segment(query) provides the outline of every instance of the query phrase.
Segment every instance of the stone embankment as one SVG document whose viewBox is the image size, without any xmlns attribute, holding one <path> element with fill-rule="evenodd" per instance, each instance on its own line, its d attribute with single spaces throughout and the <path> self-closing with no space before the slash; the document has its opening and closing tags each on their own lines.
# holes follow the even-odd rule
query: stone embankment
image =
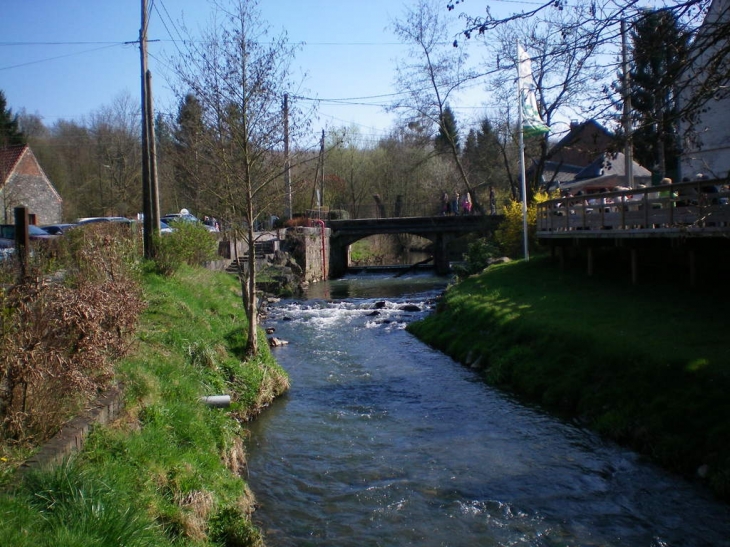
<svg viewBox="0 0 730 547">
<path fill-rule="evenodd" d="M 20 472 L 57 465 L 72 454 L 82 449 L 86 439 L 95 426 L 110 423 L 120 415 L 123 409 L 123 390 L 121 386 L 110 388 L 92 403 L 78 416 L 65 424 L 60 431 L 45 444 L 19 468 Z"/>
</svg>

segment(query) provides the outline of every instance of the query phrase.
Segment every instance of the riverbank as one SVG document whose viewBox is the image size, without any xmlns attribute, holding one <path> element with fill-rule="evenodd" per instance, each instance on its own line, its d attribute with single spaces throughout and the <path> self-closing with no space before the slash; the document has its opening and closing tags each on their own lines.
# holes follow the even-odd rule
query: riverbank
<svg viewBox="0 0 730 547">
<path fill-rule="evenodd" d="M 721 499 L 730 500 L 730 348 L 727 335 L 727 313 L 730 297 L 715 285 L 694 289 L 659 274 L 653 282 L 635 286 L 608 273 L 588 278 L 582 270 L 562 271 L 546 258 L 494 266 L 447 289 L 435 314 L 409 326 L 409 330 L 424 341 L 470 367 L 481 369 L 486 381 L 574 421 L 647 455 L 667 469 L 704 481 Z"/>
<path fill-rule="evenodd" d="M 244 358 L 246 324 L 236 277 L 199 268 L 183 268 L 172 279 L 148 273 L 143 280 L 147 308 L 141 317 L 134 350 L 117 367 L 116 375 L 124 388 L 124 410 L 121 418 L 109 426 L 94 428 L 82 452 L 53 469 L 25 473 L 0 496 L 0 544 L 20 547 L 34 545 L 125 545 L 129 546 L 168 545 L 262 545 L 260 534 L 250 521 L 255 501 L 244 479 L 246 468 L 242 426 L 288 388 L 288 377 L 262 344 L 262 357 L 253 360 Z M 227 408 L 209 408 L 199 398 L 219 394 L 231 395 L 232 405 Z"/>
</svg>

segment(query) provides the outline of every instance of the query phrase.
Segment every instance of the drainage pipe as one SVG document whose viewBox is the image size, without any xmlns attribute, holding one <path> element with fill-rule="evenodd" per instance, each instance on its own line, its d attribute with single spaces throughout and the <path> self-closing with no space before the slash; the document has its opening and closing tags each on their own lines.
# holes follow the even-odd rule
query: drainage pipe
<svg viewBox="0 0 730 547">
<path fill-rule="evenodd" d="M 231 402 L 230 395 L 214 395 L 212 396 L 205 396 L 200 398 L 200 401 L 204 403 L 208 406 L 214 408 L 226 408 L 230 406 Z"/>
</svg>

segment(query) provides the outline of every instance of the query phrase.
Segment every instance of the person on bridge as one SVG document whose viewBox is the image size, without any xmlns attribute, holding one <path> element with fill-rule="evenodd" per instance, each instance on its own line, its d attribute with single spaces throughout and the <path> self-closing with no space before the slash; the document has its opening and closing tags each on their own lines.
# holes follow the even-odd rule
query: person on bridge
<svg viewBox="0 0 730 547">
<path fill-rule="evenodd" d="M 441 212 L 442 216 L 450 214 L 451 210 L 451 202 L 450 202 L 448 193 L 444 191 L 442 195 L 441 204 Z"/>
<path fill-rule="evenodd" d="M 462 196 L 461 209 L 462 214 L 467 215 L 471 214 L 472 208 L 472 202 L 469 190 Z"/>
<path fill-rule="evenodd" d="M 460 195 L 458 191 L 455 191 L 454 196 L 454 198 L 451 203 L 451 212 L 456 215 L 459 215 L 460 211 L 459 209 L 460 199 Z"/>
</svg>

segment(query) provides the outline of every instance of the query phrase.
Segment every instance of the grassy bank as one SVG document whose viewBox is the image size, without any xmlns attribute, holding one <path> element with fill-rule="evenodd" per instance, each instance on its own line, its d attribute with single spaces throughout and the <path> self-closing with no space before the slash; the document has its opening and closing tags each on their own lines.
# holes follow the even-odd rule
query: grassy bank
<svg viewBox="0 0 730 547">
<path fill-rule="evenodd" d="M 143 282 L 147 307 L 142 316 L 133 352 L 118 365 L 117 376 L 125 385 L 125 416 L 110 427 L 96 428 L 82 453 L 55 469 L 29 473 L 15 482 L 9 491 L 0 496 L 0 545 L 27 546 L 115 546 L 205 545 L 260 546 L 261 538 L 249 519 L 254 500 L 243 479 L 245 467 L 241 425 L 289 387 L 287 377 L 266 350 L 261 359 L 244 361 L 245 319 L 236 280 L 232 276 L 184 267 L 173 279 L 148 274 Z M 230 394 L 234 402 L 229 409 L 210 409 L 199 401 L 201 395 Z"/>
<path fill-rule="evenodd" d="M 607 276 L 588 278 L 582 270 L 562 271 L 545 259 L 495 266 L 448 289 L 436 313 L 408 328 L 420 338 L 465 364 L 482 369 L 487 381 L 568 418 L 574 418 L 597 431 L 650 456 L 670 470 L 693 476 L 704 475 L 711 488 L 722 498 L 730 500 L 730 351 L 727 330 L 727 313 L 730 296 L 716 286 L 694 289 L 673 281 L 656 281 L 632 287 L 626 279 Z"/>
</svg>

